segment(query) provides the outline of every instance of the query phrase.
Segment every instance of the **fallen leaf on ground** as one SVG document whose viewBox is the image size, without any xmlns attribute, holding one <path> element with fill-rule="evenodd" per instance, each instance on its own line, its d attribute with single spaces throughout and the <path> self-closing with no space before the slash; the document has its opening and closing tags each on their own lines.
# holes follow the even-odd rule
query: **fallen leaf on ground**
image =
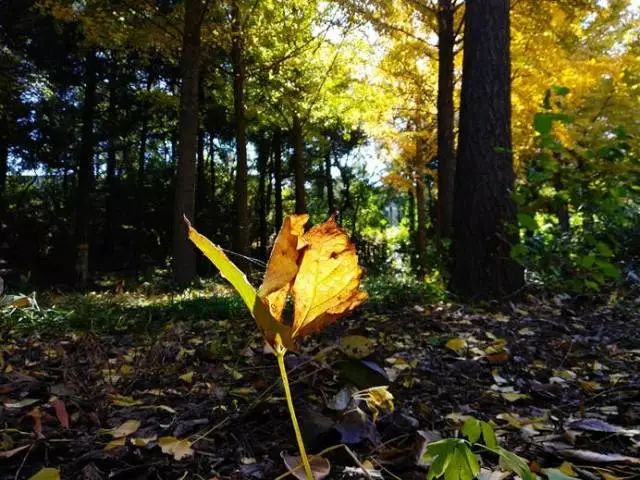
<svg viewBox="0 0 640 480">
<path fill-rule="evenodd" d="M 54 468 L 43 468 L 27 480 L 60 480 L 60 473 L 58 469 Z"/>
<path fill-rule="evenodd" d="M 111 435 L 115 438 L 125 437 L 134 433 L 138 430 L 141 424 L 140 420 L 128 420 L 111 431 Z"/>
<path fill-rule="evenodd" d="M 328 460 L 320 456 L 312 456 L 309 460 L 312 472 L 316 480 L 321 480 L 328 476 L 331 470 L 331 466 Z M 281 456 L 286 466 L 294 477 L 295 476 L 298 480 L 305 480 L 307 479 L 303 465 L 301 464 L 300 457 L 296 456 L 291 456 L 281 453 Z"/>
<path fill-rule="evenodd" d="M 166 436 L 158 438 L 158 443 L 163 453 L 168 454 L 173 456 L 176 461 L 186 457 L 191 456 L 195 453 L 191 447 L 191 443 L 186 439 L 181 439 L 171 436 Z"/>
</svg>

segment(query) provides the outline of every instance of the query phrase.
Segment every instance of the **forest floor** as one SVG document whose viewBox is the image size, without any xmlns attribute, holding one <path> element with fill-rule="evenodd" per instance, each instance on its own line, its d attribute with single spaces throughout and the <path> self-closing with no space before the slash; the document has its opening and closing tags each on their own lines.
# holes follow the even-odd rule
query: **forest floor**
<svg viewBox="0 0 640 480">
<path fill-rule="evenodd" d="M 329 478 L 425 479 L 428 467 L 421 458 L 428 440 L 455 436 L 467 415 L 492 422 L 502 446 L 527 459 L 532 470 L 542 478 L 565 480 L 571 477 L 608 480 L 640 478 L 640 297 L 637 291 L 623 299 L 602 300 L 555 297 L 543 300 L 530 296 L 516 303 L 505 302 L 498 308 L 472 308 L 449 303 L 389 305 L 374 302 L 305 342 L 299 353 L 286 356 L 296 406 L 309 450 L 314 453 L 336 444 L 348 445 L 325 454 L 332 467 Z M 287 471 L 281 455 L 297 452 L 274 356 L 266 350 L 253 322 L 239 309 L 200 309 L 198 298 L 186 308 L 153 303 L 149 298 L 110 294 L 89 299 L 79 311 L 88 324 L 72 330 L 55 323 L 39 330 L 5 322 L 0 329 L 0 480 L 28 479 L 45 467 L 58 469 L 62 479 L 274 479 Z M 364 401 L 354 401 L 351 393 L 375 385 L 387 385 L 396 406 L 392 412 L 380 408 L 378 419 Z M 502 479 L 494 454 L 482 454 L 483 479 Z M 143 322 L 164 311 L 163 325 L 153 328 Z M 118 318 L 107 330 L 100 323 L 105 315 Z M 45 470 L 41 478 L 56 478 L 53 470 Z"/>
</svg>

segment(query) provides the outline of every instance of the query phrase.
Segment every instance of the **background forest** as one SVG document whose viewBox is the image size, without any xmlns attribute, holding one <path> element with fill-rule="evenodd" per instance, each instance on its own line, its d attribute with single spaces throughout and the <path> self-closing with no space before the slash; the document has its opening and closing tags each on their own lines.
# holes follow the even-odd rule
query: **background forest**
<svg viewBox="0 0 640 480">
<path fill-rule="evenodd" d="M 467 480 L 628 480 L 640 478 L 640 71 L 640 0 L 0 0 L 0 480 L 163 480 L 320 479 Z"/>
<path fill-rule="evenodd" d="M 483 159 L 472 165 L 460 159 L 472 138 L 460 113 L 465 9 L 462 1 L 335 2 L 63 1 L 2 1 L 1 11 L 0 196 L 2 270 L 6 279 L 45 285 L 87 285 L 109 272 L 123 278 L 150 279 L 157 272 L 170 271 L 181 285 L 194 280 L 197 261 L 180 222 L 184 212 L 202 232 L 236 255 L 263 261 L 285 213 L 309 211 L 314 224 L 337 212 L 340 222 L 352 233 L 368 273 L 424 279 L 470 298 L 498 298 L 521 287 L 521 272 L 506 281 L 480 279 L 470 286 L 459 280 L 487 267 L 462 258 L 471 244 L 485 243 L 490 229 L 506 229 L 503 244 L 487 255 L 525 266 L 528 281 L 554 291 L 589 292 L 626 280 L 637 281 L 638 233 L 638 112 L 640 76 L 638 5 L 626 0 L 512 1 L 509 80 L 469 75 L 470 105 L 484 110 L 483 99 L 510 92 L 510 107 L 499 114 L 512 135 L 505 131 L 501 145 L 480 127 L 472 125 L 512 166 L 516 181 L 508 179 L 510 166 Z M 501 192 L 474 211 L 474 186 L 482 183 Z M 460 214 L 455 216 L 455 190 L 460 191 Z M 204 263 L 197 265 L 200 275 L 213 273 Z M 482 121 L 491 135 L 501 128 Z"/>
</svg>

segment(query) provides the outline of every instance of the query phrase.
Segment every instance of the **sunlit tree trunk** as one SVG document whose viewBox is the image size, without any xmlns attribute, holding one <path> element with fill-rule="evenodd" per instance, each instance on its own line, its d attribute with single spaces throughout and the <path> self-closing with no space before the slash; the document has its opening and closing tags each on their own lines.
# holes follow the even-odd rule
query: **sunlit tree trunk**
<svg viewBox="0 0 640 480">
<path fill-rule="evenodd" d="M 233 67 L 234 124 L 237 162 L 235 180 L 233 250 L 240 255 L 248 255 L 249 245 L 249 231 L 248 192 L 247 180 L 248 176 L 245 106 L 245 83 L 244 42 L 242 28 L 242 22 L 238 0 L 233 0 L 231 5 L 232 23 L 232 36 L 231 55 Z M 247 263 L 240 260 L 240 267 L 247 269 Z"/>
<path fill-rule="evenodd" d="M 93 161 L 94 151 L 94 124 L 97 99 L 97 60 L 95 51 L 91 50 L 86 56 L 85 67 L 84 101 L 82 111 L 82 121 L 81 140 L 77 173 L 78 181 L 76 208 L 75 238 L 76 242 L 76 279 L 80 285 L 85 286 L 88 280 L 89 270 L 89 228 L 91 212 L 91 195 L 94 177 L 93 172 L 94 165 Z"/>
<path fill-rule="evenodd" d="M 304 140 L 301 120 L 296 113 L 293 119 L 292 136 L 293 150 L 292 163 L 292 167 L 294 175 L 295 199 L 295 213 L 306 213 L 305 173 L 304 156 Z"/>
<path fill-rule="evenodd" d="M 188 239 L 183 220 L 183 214 L 193 220 L 195 208 L 196 159 L 198 126 L 198 90 L 200 63 L 201 36 L 201 23 L 204 10 L 204 4 L 202 0 L 185 0 L 185 17 L 182 44 L 181 75 L 182 81 L 180 97 L 179 118 L 179 148 L 174 209 L 173 236 L 173 271 L 175 281 L 182 286 L 188 284 L 194 279 L 196 272 L 196 259 L 195 252 Z"/>
<path fill-rule="evenodd" d="M 437 13 L 438 23 L 438 83 L 437 106 L 437 147 L 438 169 L 438 233 L 440 238 L 450 238 L 453 219 L 453 210 L 456 162 L 454 147 L 454 43 L 455 39 L 454 24 L 454 0 L 439 0 Z"/>
<path fill-rule="evenodd" d="M 511 195 L 514 178 L 512 162 L 510 116 L 509 0 L 467 0 L 466 5 L 466 17 L 464 37 L 464 56 L 459 135 L 454 208 L 454 265 L 451 286 L 454 292 L 467 299 L 488 298 L 499 298 L 513 293 L 523 285 L 523 269 L 510 258 L 511 245 L 517 241 L 517 230 L 514 226 L 517 209 Z"/>
</svg>

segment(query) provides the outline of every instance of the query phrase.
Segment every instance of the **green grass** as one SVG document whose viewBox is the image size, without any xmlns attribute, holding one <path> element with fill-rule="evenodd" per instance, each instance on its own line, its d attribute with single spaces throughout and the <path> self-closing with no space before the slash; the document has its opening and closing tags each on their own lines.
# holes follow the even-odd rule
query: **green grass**
<svg viewBox="0 0 640 480">
<path fill-rule="evenodd" d="M 171 292 L 150 294 L 142 292 L 129 292 L 118 294 L 102 292 L 60 294 L 46 293 L 39 298 L 40 305 L 21 309 L 6 309 L 0 312 L 0 329 L 27 333 L 31 331 L 40 333 L 74 331 L 92 331 L 98 333 L 150 333 L 160 330 L 165 324 L 173 322 L 189 322 L 246 317 L 247 312 L 240 298 L 228 289 L 217 284 L 210 284 L 202 288 L 185 290 L 181 292 Z"/>
</svg>

